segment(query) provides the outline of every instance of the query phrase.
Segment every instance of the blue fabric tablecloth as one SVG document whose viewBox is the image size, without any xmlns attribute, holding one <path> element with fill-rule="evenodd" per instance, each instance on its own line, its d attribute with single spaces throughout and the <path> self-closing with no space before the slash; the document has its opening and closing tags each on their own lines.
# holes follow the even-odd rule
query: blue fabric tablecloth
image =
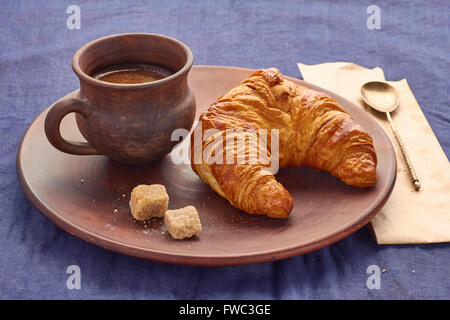
<svg viewBox="0 0 450 320">
<path fill-rule="evenodd" d="M 450 297 L 450 244 L 378 246 L 366 227 L 340 242 L 308 254 L 272 263 L 233 267 L 197 267 L 173 265 L 141 260 L 113 253 L 80 240 L 59 229 L 32 206 L 20 188 L 16 174 L 15 157 L 20 140 L 33 119 L 55 100 L 78 88 L 79 84 L 71 69 L 71 58 L 75 51 L 88 41 L 111 34 L 129 32 L 148 32 L 165 34 L 185 42 L 193 51 L 196 64 L 228 65 L 255 68 L 275 66 L 286 75 L 300 77 L 296 62 L 311 64 L 335 61 L 351 61 L 366 67 L 382 66 L 388 80 L 407 79 L 446 154 L 450 155 L 449 70 L 449 1 L 208 1 L 4 1 L 0 6 L 0 109 L 0 129 L 3 139 L 0 157 L 0 298 L 127 299 L 293 299 L 446 298 Z M 381 30 L 369 30 L 366 25 L 368 5 L 377 4 L 381 11 Z M 81 29 L 69 30 L 65 24 L 69 14 L 65 12 L 69 5 L 77 5 L 81 10 Z M 78 265 L 81 271 L 81 289 L 70 290 L 66 285 L 68 265 Z M 382 269 L 379 289 L 369 289 L 367 267 L 374 264 Z"/>
</svg>

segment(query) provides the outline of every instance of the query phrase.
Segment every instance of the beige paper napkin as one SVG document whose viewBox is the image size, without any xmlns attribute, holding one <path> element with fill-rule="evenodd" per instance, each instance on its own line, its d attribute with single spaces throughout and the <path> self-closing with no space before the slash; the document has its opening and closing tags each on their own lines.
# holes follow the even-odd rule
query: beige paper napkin
<svg viewBox="0 0 450 320">
<path fill-rule="evenodd" d="M 360 96 L 360 88 L 363 83 L 376 80 L 385 80 L 383 70 L 379 68 L 369 69 L 348 62 L 339 62 L 314 65 L 305 65 L 298 62 L 298 67 L 305 81 L 312 83 L 336 93 L 353 102 L 371 114 L 383 128 L 390 139 L 396 153 L 398 168 L 396 185 L 390 198 L 387 203 L 371 222 L 374 235 L 379 244 L 404 244 L 446 242 L 450 241 L 450 164 L 409 87 L 406 79 L 390 82 L 397 90 L 400 96 L 400 105 L 392 114 L 393 120 L 406 148 L 422 186 L 420 192 L 415 192 L 409 177 L 406 166 L 385 115 L 376 111 L 365 105 Z"/>
</svg>

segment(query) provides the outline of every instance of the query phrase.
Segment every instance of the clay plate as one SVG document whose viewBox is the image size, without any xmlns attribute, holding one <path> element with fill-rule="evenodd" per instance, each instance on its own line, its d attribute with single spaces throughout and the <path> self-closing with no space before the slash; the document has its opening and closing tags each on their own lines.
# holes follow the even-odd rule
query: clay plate
<svg viewBox="0 0 450 320">
<path fill-rule="evenodd" d="M 236 209 L 214 192 L 194 174 L 189 165 L 174 165 L 170 154 L 163 159 L 146 166 L 134 167 L 119 164 L 103 156 L 76 156 L 63 153 L 52 147 L 46 139 L 43 127 L 46 110 L 34 121 L 24 135 L 17 154 L 17 169 L 20 182 L 25 193 L 32 203 L 47 217 L 64 230 L 86 241 L 113 251 L 137 257 L 172 263 L 195 265 L 237 265 L 272 261 L 306 253 L 321 248 L 344 238 L 368 223 L 386 202 L 394 186 L 396 174 L 396 162 L 392 145 L 382 129 L 369 115 L 352 103 L 332 93 L 294 78 L 288 78 L 292 81 L 317 90 L 324 91 L 340 103 L 373 137 L 378 158 L 378 183 L 374 187 L 361 189 L 348 186 L 327 173 L 304 168 L 280 169 L 276 178 L 289 190 L 294 200 L 294 207 L 289 219 L 275 220 L 260 216 L 252 216 Z M 128 203 L 131 189 L 136 185 L 157 183 L 165 185 L 170 198 L 169 210 L 195 204 L 199 212 L 203 227 L 201 235 L 188 240 L 178 241 L 172 240 L 160 218 L 145 223 L 137 222 L 131 217 Z M 208 66 L 193 66 L 189 76 L 189 83 L 195 94 L 197 102 L 197 116 L 219 97 L 251 74 L 254 70 L 230 67 Z M 82 140 L 72 113 L 64 119 L 61 126 L 62 136 L 72 140 Z"/>
</svg>

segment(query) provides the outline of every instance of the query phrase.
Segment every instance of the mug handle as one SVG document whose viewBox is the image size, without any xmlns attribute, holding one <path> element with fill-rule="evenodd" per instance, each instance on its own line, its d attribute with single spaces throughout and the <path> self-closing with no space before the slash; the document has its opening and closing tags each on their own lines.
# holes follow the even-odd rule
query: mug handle
<svg viewBox="0 0 450 320">
<path fill-rule="evenodd" d="M 87 101 L 76 98 L 66 98 L 53 105 L 46 115 L 45 122 L 45 133 L 50 143 L 57 149 L 63 152 L 76 155 L 100 155 L 100 153 L 86 142 L 78 142 L 66 140 L 61 136 L 60 127 L 60 123 L 67 114 L 74 112 L 80 114 L 87 119 L 90 114 L 90 109 Z"/>
</svg>

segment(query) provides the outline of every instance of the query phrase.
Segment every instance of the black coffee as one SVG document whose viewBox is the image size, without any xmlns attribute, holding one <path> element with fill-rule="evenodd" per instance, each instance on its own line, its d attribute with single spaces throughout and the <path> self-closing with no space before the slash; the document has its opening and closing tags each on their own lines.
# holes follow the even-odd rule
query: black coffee
<svg viewBox="0 0 450 320">
<path fill-rule="evenodd" d="M 156 81 L 164 78 L 169 76 L 174 73 L 170 70 L 160 66 L 150 64 L 138 63 L 127 63 L 125 64 L 120 64 L 107 67 L 96 72 L 91 77 L 107 82 L 122 84 L 134 84 L 150 82 Z"/>
</svg>

